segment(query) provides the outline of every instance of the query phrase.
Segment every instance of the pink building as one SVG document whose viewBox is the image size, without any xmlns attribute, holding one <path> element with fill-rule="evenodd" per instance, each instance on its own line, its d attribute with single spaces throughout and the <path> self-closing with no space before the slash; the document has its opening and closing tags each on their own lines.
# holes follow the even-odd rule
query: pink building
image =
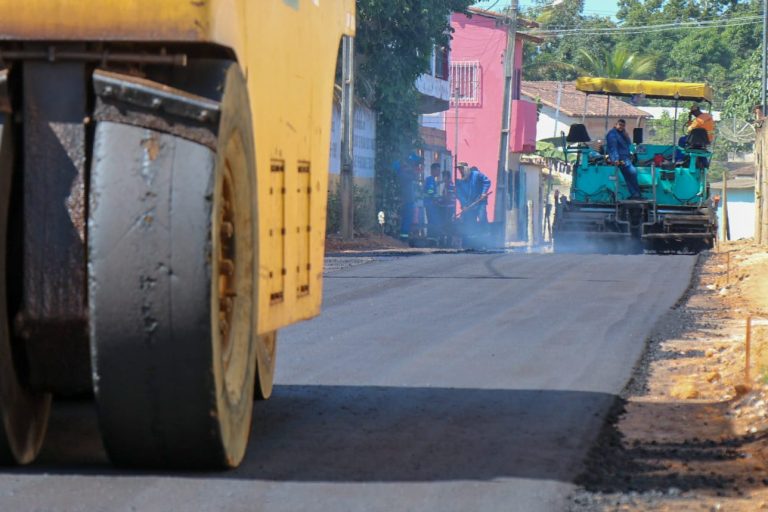
<svg viewBox="0 0 768 512">
<path fill-rule="evenodd" d="M 493 181 L 492 189 L 494 193 L 489 199 L 489 219 L 495 220 L 496 185 L 501 134 L 504 88 L 505 81 L 504 64 L 508 35 L 505 14 L 470 7 L 471 17 L 461 14 L 453 14 L 450 24 L 454 30 L 451 53 L 451 108 L 444 115 L 448 149 L 460 160 L 477 167 Z M 521 74 L 523 47 L 524 41 L 536 39 L 517 33 L 514 64 L 515 72 L 509 150 L 511 154 L 509 170 L 516 170 L 518 154 L 535 151 L 537 114 L 535 104 L 520 99 Z M 518 18 L 518 24 L 522 28 L 532 23 Z"/>
</svg>

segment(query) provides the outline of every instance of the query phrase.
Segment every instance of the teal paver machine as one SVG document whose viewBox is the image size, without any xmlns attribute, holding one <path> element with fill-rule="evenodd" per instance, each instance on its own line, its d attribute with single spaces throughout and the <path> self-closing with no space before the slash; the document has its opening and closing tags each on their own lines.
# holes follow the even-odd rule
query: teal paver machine
<svg viewBox="0 0 768 512">
<path fill-rule="evenodd" d="M 688 133 L 681 127 L 678 133 L 677 112 L 680 102 L 696 102 L 711 105 L 713 93 L 708 84 L 596 78 L 578 78 L 575 87 L 589 96 L 595 94 L 614 96 L 669 100 L 674 102 L 675 113 L 672 137 L 668 144 L 644 144 L 642 128 L 633 129 L 631 160 L 638 172 L 641 197 L 632 199 L 617 162 L 611 162 L 606 148 L 591 140 L 585 124 L 573 124 L 562 142 L 566 160 L 571 164 L 572 182 L 569 195 L 556 205 L 553 226 L 553 246 L 555 252 L 639 253 L 645 252 L 666 253 L 696 253 L 713 247 L 717 233 L 716 205 L 710 196 L 708 174 L 711 157 L 711 135 L 705 129 L 695 129 Z"/>
</svg>

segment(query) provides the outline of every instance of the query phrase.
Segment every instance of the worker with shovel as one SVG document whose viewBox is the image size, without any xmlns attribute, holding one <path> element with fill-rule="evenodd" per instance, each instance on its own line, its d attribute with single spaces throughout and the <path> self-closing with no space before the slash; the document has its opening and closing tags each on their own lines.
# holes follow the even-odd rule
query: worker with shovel
<svg viewBox="0 0 768 512">
<path fill-rule="evenodd" d="M 456 186 L 457 195 L 462 209 L 456 217 L 461 219 L 466 226 L 471 230 L 478 226 L 483 226 L 488 223 L 487 210 L 489 191 L 491 187 L 491 180 L 476 167 L 469 167 L 467 163 L 463 162 L 458 164 L 458 168 L 461 175 L 461 179 L 457 181 Z"/>
</svg>

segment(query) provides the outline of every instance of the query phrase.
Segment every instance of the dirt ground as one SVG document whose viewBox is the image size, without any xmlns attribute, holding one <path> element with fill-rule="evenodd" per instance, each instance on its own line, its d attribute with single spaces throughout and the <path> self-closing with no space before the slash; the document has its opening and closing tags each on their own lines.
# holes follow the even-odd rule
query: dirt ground
<svg viewBox="0 0 768 512">
<path fill-rule="evenodd" d="M 339 254 L 343 253 L 364 251 L 368 252 L 381 251 L 397 251 L 409 249 L 408 243 L 404 243 L 397 239 L 385 235 L 375 234 L 357 234 L 351 241 L 343 241 L 339 235 L 328 235 L 326 238 L 325 249 L 327 254 Z"/>
<path fill-rule="evenodd" d="M 717 251 L 701 255 L 691 289 L 657 327 L 643 359 L 590 456 L 586 470 L 578 482 L 582 487 L 572 498 L 570 511 L 747 511 L 768 510 L 768 251 L 746 241 L 722 244 Z M 750 357 L 747 372 L 746 327 L 748 315 L 752 317 Z"/>
</svg>

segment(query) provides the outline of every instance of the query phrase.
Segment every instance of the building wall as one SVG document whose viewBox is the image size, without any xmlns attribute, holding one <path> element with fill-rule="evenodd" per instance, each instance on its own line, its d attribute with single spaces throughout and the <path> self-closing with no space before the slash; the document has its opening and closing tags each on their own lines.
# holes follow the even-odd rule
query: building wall
<svg viewBox="0 0 768 512">
<path fill-rule="evenodd" d="M 517 153 L 533 153 L 536 149 L 537 121 L 537 114 L 536 105 L 523 100 L 513 100 L 511 108 L 511 120 L 510 151 Z"/>
<path fill-rule="evenodd" d="M 359 104 L 355 106 L 354 121 L 354 138 L 353 145 L 354 166 L 353 170 L 355 178 L 361 178 L 373 180 L 375 173 L 376 139 L 376 114 L 370 109 Z M 341 166 L 340 161 L 341 142 L 340 121 L 340 108 L 336 103 L 333 109 L 329 173 L 339 175 Z"/>
<path fill-rule="evenodd" d="M 518 228 L 523 236 L 519 237 L 533 244 L 541 242 L 542 225 L 543 221 L 542 186 L 542 182 L 541 177 L 542 169 L 539 165 L 525 164 L 521 164 L 520 169 L 525 181 L 525 208 L 521 208 L 520 226 Z M 528 226 L 532 219 L 533 227 L 533 239 L 528 240 Z M 531 202 L 532 209 L 528 210 L 527 205 Z"/>
<path fill-rule="evenodd" d="M 470 61 L 480 61 L 482 97 L 479 106 L 463 106 L 459 108 L 458 121 L 458 148 L 454 148 L 457 122 L 455 108 L 448 109 L 444 115 L 448 149 L 461 161 L 465 161 L 472 166 L 476 166 L 493 181 L 492 188 L 494 192 L 498 164 L 503 96 L 504 92 L 504 53 L 506 48 L 507 36 L 506 28 L 502 26 L 497 27 L 494 19 L 478 15 L 469 18 L 462 14 L 453 14 L 450 24 L 455 31 L 453 34 L 451 58 L 452 62 Z M 515 62 L 519 71 L 522 60 L 523 40 L 517 40 Z M 493 219 L 495 193 L 489 197 L 489 218 Z"/>
<path fill-rule="evenodd" d="M 755 193 L 754 189 L 733 189 L 728 191 L 728 213 L 730 233 L 730 239 L 735 240 L 746 238 L 752 238 L 755 233 Z M 721 233 L 722 233 L 722 202 L 718 209 L 717 215 Z"/>
<path fill-rule="evenodd" d="M 537 140 L 547 139 L 557 136 L 559 137 L 561 132 L 568 133 L 570 126 L 575 123 L 582 123 L 581 116 L 571 117 L 561 112 L 557 115 L 556 109 L 546 105 L 541 108 L 537 124 Z M 590 117 L 585 119 L 584 123 L 592 140 L 604 140 L 607 132 L 605 128 L 605 117 Z M 645 118 L 630 118 L 618 116 L 610 116 L 608 119 L 608 129 L 612 128 L 618 119 L 623 118 L 627 121 L 627 126 L 630 136 L 633 128 L 638 127 L 645 128 L 646 122 Z"/>
</svg>

